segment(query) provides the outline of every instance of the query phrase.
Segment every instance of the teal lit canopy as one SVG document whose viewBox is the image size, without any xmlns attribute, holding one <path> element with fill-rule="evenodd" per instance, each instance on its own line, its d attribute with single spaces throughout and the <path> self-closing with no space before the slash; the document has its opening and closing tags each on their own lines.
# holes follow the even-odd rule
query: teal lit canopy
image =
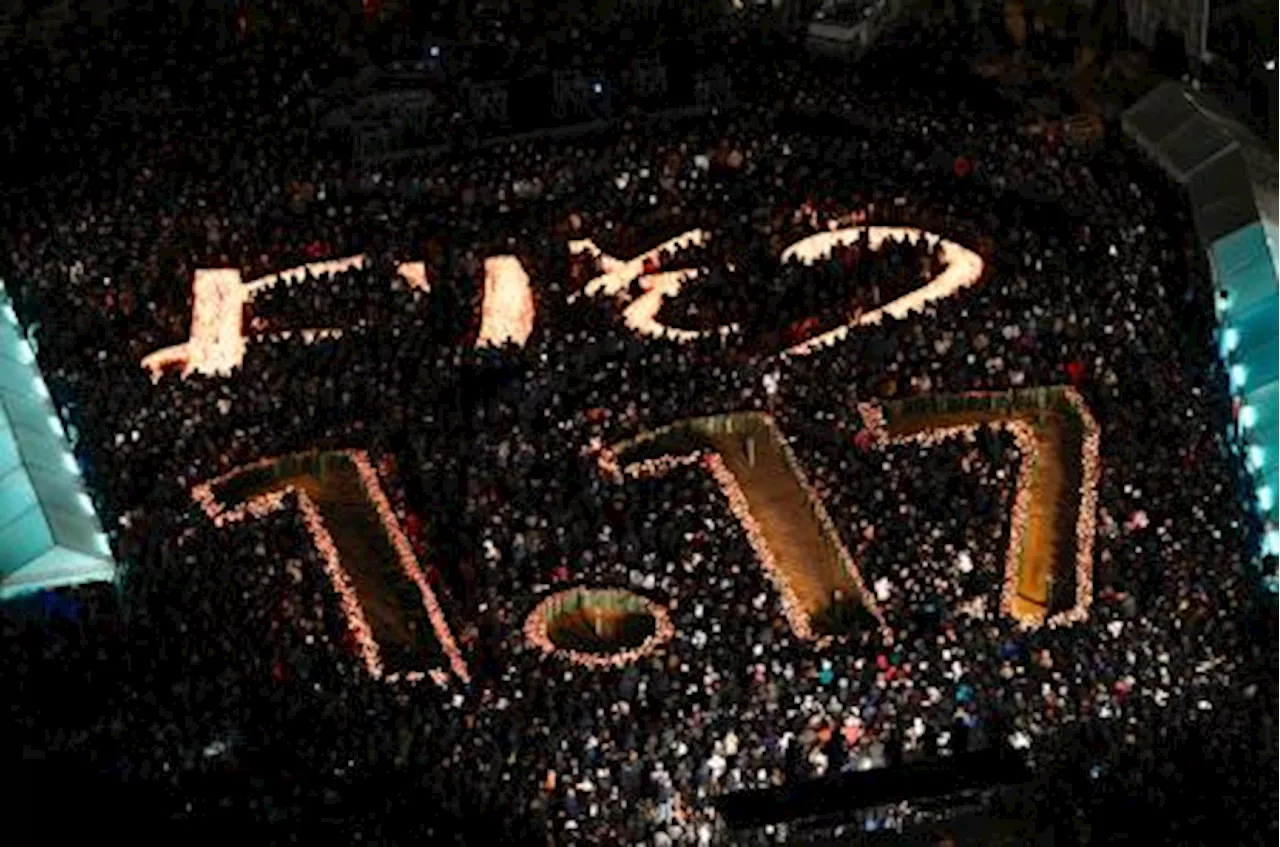
<svg viewBox="0 0 1280 847">
<path fill-rule="evenodd" d="M 1259 222 L 1242 228 L 1213 242 L 1209 251 L 1217 285 L 1227 295 L 1220 303 L 1223 349 L 1230 365 L 1232 389 L 1242 400 L 1242 423 L 1250 454 L 1248 460 L 1258 485 L 1259 506 L 1273 523 L 1276 516 L 1277 496 L 1280 491 L 1280 452 L 1277 448 L 1278 426 L 1277 380 L 1280 375 L 1280 337 L 1276 331 L 1280 321 L 1280 295 L 1263 224 Z"/>
<path fill-rule="evenodd" d="M 115 579 L 115 564 L 91 500 L 87 494 L 77 464 L 37 366 L 33 351 L 22 333 L 10 303 L 0 283 L 0 600 L 36 590 Z"/>
<path fill-rule="evenodd" d="M 1278 395 L 1280 296 L 1277 271 L 1280 260 L 1280 239 L 1278 235 L 1277 164 L 1271 147 L 1260 142 L 1208 96 L 1171 82 L 1160 85 L 1126 112 L 1122 120 L 1126 133 L 1187 190 L 1196 231 L 1208 257 L 1217 291 L 1221 352 L 1231 376 L 1231 392 L 1240 402 L 1240 440 L 1256 489 L 1256 505 L 1267 526 L 1263 552 L 1280 553 L 1280 535 L 1277 531 L 1277 506 L 1280 502 L 1280 446 L 1277 442 Z"/>
</svg>

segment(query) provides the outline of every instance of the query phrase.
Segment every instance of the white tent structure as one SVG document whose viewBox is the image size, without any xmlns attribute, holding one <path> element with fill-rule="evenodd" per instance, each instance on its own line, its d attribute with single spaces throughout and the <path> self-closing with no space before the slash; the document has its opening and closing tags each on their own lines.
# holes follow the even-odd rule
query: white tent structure
<svg viewBox="0 0 1280 847">
<path fill-rule="evenodd" d="M 116 567 L 90 497 L 86 492 L 80 471 L 36 363 L 35 357 L 0 282 L 0 600 L 37 590 L 115 579 Z"/>
</svg>

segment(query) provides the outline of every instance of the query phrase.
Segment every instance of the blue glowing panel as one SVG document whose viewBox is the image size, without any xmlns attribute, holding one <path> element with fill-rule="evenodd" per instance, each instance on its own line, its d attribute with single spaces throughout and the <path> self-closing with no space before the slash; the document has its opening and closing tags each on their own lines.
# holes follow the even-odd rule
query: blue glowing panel
<svg viewBox="0 0 1280 847">
<path fill-rule="evenodd" d="M 34 355 L 24 338 L 11 328 L 10 323 L 6 331 L 0 331 L 0 359 L 15 363 L 24 366 L 32 362 Z M 0 321 L 5 320 L 1 316 Z"/>
<path fill-rule="evenodd" d="M 1238 392 L 1243 389 L 1245 397 L 1250 397 L 1256 391 L 1280 378 L 1280 335 L 1274 335 L 1265 343 L 1256 345 L 1249 353 L 1247 357 L 1236 356 L 1229 370 L 1234 370 L 1235 374 L 1244 376 L 1244 384 L 1233 383 L 1233 388 Z"/>
<path fill-rule="evenodd" d="M 1246 313 L 1237 313 L 1234 309 L 1225 317 L 1232 327 L 1238 328 L 1240 341 L 1233 355 L 1233 361 L 1244 364 L 1248 370 L 1248 385 L 1264 385 L 1275 381 L 1280 373 L 1280 335 L 1276 332 L 1280 318 L 1280 299 L 1274 298 L 1257 303 Z"/>
<path fill-rule="evenodd" d="M 1277 285 L 1275 268 L 1266 241 L 1265 232 L 1261 223 L 1253 223 L 1215 241 L 1210 248 L 1211 257 L 1217 276 L 1219 286 L 1230 292 L 1232 312 L 1248 312 L 1259 303 L 1276 297 Z"/>
<path fill-rule="evenodd" d="M 20 468 L 22 464 L 18 449 L 18 443 L 13 432 L 0 423 L 0 477 Z"/>
<path fill-rule="evenodd" d="M 1211 248 L 1214 259 L 1220 273 L 1232 276 L 1268 255 L 1265 230 L 1261 221 L 1255 221 L 1214 241 Z"/>
<path fill-rule="evenodd" d="M 18 397 L 27 397 L 40 400 L 40 394 L 29 374 L 11 360 L 3 359 L 0 363 L 0 394 Z"/>
<path fill-rule="evenodd" d="M 49 421 L 57 420 L 50 415 L 44 418 L 40 429 L 36 430 L 11 425 L 10 434 L 16 440 L 23 465 L 32 470 L 39 468 L 47 473 L 63 478 L 63 484 L 73 487 L 79 485 L 79 480 L 75 478 L 74 469 L 70 463 L 71 457 L 70 451 L 61 443 L 62 439 L 51 427 Z"/>
<path fill-rule="evenodd" d="M 49 402 L 33 356 L 16 323 L 6 297 L 0 289 L 0 598 L 47 588 L 115 579 L 115 563 L 55 411 Z"/>
<path fill-rule="evenodd" d="M 1280 295 L 1274 259 L 1263 224 L 1255 222 L 1214 241 L 1209 251 L 1218 287 L 1228 292 L 1227 307 L 1222 313 L 1224 352 L 1233 374 L 1232 389 L 1244 401 L 1253 422 L 1244 435 L 1247 444 L 1263 461 L 1250 464 L 1257 490 L 1264 493 L 1258 504 L 1266 517 L 1275 520 L 1280 499 L 1280 451 L 1277 444 L 1280 413 L 1277 385 L 1280 374 Z"/>
<path fill-rule="evenodd" d="M 1280 381 L 1274 381 L 1248 391 L 1248 404 L 1257 410 L 1257 420 L 1253 426 L 1251 437 L 1257 445 L 1266 440 L 1280 445 Z"/>
<path fill-rule="evenodd" d="M 19 467 L 12 470 L 0 477 L 0 527 L 6 527 L 20 519 L 29 511 L 39 507 L 39 500 L 34 487 L 23 469 Z"/>
<path fill-rule="evenodd" d="M 56 546 L 52 535 L 52 531 L 37 503 L 30 508 L 19 513 L 4 526 L 0 528 L 0 565 L 7 580 L 10 575 L 17 573 Z"/>
<path fill-rule="evenodd" d="M 0 598 L 7 598 L 54 587 L 62 587 L 87 583 L 111 581 L 114 577 L 114 570 L 104 571 L 101 556 L 88 556 L 54 545 L 22 569 L 6 576 L 4 585 L 0 589 Z"/>
<path fill-rule="evenodd" d="M 49 417 L 55 413 L 48 400 L 38 396 L 9 394 L 6 398 L 6 411 L 10 427 L 40 433 L 49 428 Z"/>
<path fill-rule="evenodd" d="M 1275 445 L 1273 441 L 1268 449 L 1268 454 L 1269 460 L 1265 461 L 1263 469 L 1256 477 L 1264 484 L 1270 484 L 1279 496 L 1280 490 L 1274 487 L 1278 476 L 1277 463 L 1274 458 L 1275 454 Z M 1271 425 L 1274 432 L 1274 420 Z"/>
</svg>

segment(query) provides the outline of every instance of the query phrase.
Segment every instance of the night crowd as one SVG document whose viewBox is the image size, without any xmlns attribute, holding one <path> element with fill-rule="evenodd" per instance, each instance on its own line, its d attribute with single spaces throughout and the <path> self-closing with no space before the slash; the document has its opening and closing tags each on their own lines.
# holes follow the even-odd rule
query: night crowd
<svg viewBox="0 0 1280 847">
<path fill-rule="evenodd" d="M 50 178 L 35 194 L 4 199 L 0 276 L 34 346 L 55 404 L 76 434 L 76 452 L 122 570 L 120 598 L 96 598 L 76 619 L 33 625 L 5 615 L 1 645 L 12 768 L 118 787 L 163 820 L 256 823 L 299 841 L 313 824 L 352 842 L 394 843 L 428 834 L 445 843 L 713 844 L 731 840 L 712 804 L 723 793 L 1010 743 L 1034 765 L 1036 808 L 1082 844 L 1134 826 L 1164 843 L 1273 843 L 1275 829 L 1274 638 L 1255 563 L 1263 530 L 1244 504 L 1252 488 L 1230 438 L 1234 414 L 1212 338 L 1212 294 L 1176 190 L 1118 138 L 1082 148 L 1029 139 L 946 55 L 904 38 L 892 67 L 910 68 L 901 86 L 774 59 L 740 68 L 743 104 L 653 130 L 629 119 L 594 137 L 520 142 L 441 161 L 368 166 L 355 176 L 307 145 L 303 116 L 280 105 L 304 86 L 287 56 L 262 58 L 256 113 L 212 85 L 210 111 L 226 121 L 162 125 L 152 161 L 101 162 L 97 178 Z M 404 685 L 371 680 L 351 649 L 341 612 L 296 509 L 219 530 L 191 503 L 191 486 L 261 457 L 355 446 L 394 460 L 387 484 L 460 642 L 474 679 Z M 1022 632 L 996 612 L 1018 449 L 996 431 L 927 448 L 859 446 L 856 401 L 1064 384 L 1076 385 L 1103 430 L 1093 606 L 1087 623 Z M 797 639 L 718 485 L 696 465 L 622 484 L 601 473 L 590 449 L 681 418 L 748 409 L 773 411 L 886 611 L 893 642 L 867 627 L 820 651 Z M 525 642 L 523 620 L 546 593 L 580 584 L 625 587 L 669 608 L 676 637 L 627 668 L 588 671 Z M 367 254 L 366 267 L 269 291 L 248 308 L 249 352 L 233 376 L 150 379 L 139 359 L 188 337 L 194 269 L 237 266 L 247 280 L 317 259 Z M 779 264 L 784 247 L 856 212 L 868 224 L 916 226 L 975 249 L 987 264 L 979 286 L 807 357 L 775 356 L 784 345 L 896 298 L 940 272 L 941 256 L 922 244 L 853 247 L 811 267 Z M 706 268 L 660 316 L 675 327 L 741 323 L 745 332 L 686 345 L 632 335 L 619 317 L 630 296 L 568 299 L 604 269 L 566 245 L 586 236 L 621 260 L 695 227 L 712 232 L 711 247 L 667 256 L 660 266 Z M 539 314 L 527 346 L 477 347 L 485 256 L 515 253 L 532 278 Z M 410 290 L 394 269 L 406 260 L 425 261 L 431 292 Z M 306 343 L 273 332 L 336 324 L 343 336 Z M 752 837 L 778 844 L 789 834 L 780 826 Z"/>
</svg>

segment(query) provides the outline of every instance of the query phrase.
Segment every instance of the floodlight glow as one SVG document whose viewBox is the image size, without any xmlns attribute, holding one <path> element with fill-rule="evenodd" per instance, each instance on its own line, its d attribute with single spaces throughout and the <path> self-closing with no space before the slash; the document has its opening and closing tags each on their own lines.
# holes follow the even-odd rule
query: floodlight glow
<svg viewBox="0 0 1280 847">
<path fill-rule="evenodd" d="M 1280 555 L 1280 530 L 1271 530 L 1264 536 L 1263 547 L 1263 555 Z"/>
<path fill-rule="evenodd" d="M 1265 70 L 1273 72 L 1276 70 L 1277 63 L 1276 59 L 1272 59 L 1265 62 Z"/>
<path fill-rule="evenodd" d="M 1230 382 L 1233 389 L 1243 388 L 1247 380 L 1247 369 L 1245 365 L 1241 364 L 1236 364 L 1230 367 Z"/>
<path fill-rule="evenodd" d="M 1257 418 L 1257 413 L 1254 407 L 1247 405 L 1240 410 L 1240 424 L 1245 429 L 1250 429 L 1255 425 Z"/>
<path fill-rule="evenodd" d="M 1248 448 L 1247 455 L 1247 461 L 1250 469 L 1255 471 L 1260 469 L 1263 465 L 1265 460 L 1265 450 L 1260 446 L 1256 445 L 1252 445 Z"/>
<path fill-rule="evenodd" d="M 1264 511 L 1268 511 L 1272 508 L 1273 502 L 1273 492 L 1269 486 L 1263 486 L 1257 490 L 1256 495 L 1259 507 Z"/>
<path fill-rule="evenodd" d="M 1239 344 L 1240 336 L 1239 330 L 1235 328 L 1226 328 L 1223 338 L 1225 351 L 1228 353 L 1234 352 L 1237 348 Z"/>
</svg>

